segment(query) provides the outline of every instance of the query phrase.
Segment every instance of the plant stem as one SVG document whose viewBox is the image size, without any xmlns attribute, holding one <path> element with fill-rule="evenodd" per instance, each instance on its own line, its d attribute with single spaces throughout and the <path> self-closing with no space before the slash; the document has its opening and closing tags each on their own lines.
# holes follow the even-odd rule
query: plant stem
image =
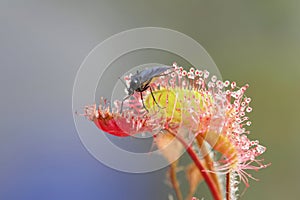
<svg viewBox="0 0 300 200">
<path fill-rule="evenodd" d="M 196 154 L 190 146 L 186 143 L 184 139 L 179 136 L 179 135 L 175 133 L 170 130 L 166 130 L 170 133 L 177 138 L 179 142 L 183 145 L 189 155 L 196 165 L 200 171 L 208 186 L 211 192 L 211 193 L 215 200 L 222 200 L 221 194 L 220 194 L 218 189 L 214 183 L 214 182 L 208 173 L 206 172 L 204 167 L 198 158 L 197 154 Z"/>
<path fill-rule="evenodd" d="M 210 155 L 207 149 L 203 143 L 204 139 L 200 136 L 202 135 L 199 135 L 196 137 L 197 143 L 201 152 L 204 157 L 205 162 L 206 166 L 206 168 L 210 171 L 215 171 L 214 168 L 213 164 L 213 160 Z M 220 194 L 221 192 L 222 194 L 222 189 L 220 183 L 218 175 L 215 173 L 210 173 L 209 175 L 211 176 Z"/>
<path fill-rule="evenodd" d="M 175 161 L 175 162 L 171 164 L 169 170 L 170 176 L 170 180 L 172 185 L 174 189 L 178 200 L 182 200 L 183 198 L 182 199 L 182 194 L 180 190 L 178 180 L 177 182 L 176 169 L 177 164 L 176 162 L 178 161 Z"/>
<path fill-rule="evenodd" d="M 226 175 L 226 200 L 230 200 L 230 173 L 229 171 Z"/>
</svg>

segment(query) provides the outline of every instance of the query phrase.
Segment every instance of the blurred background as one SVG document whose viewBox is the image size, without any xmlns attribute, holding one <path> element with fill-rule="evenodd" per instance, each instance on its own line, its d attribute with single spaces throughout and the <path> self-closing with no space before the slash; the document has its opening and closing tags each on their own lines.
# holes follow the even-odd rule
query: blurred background
<svg viewBox="0 0 300 200">
<path fill-rule="evenodd" d="M 109 199 L 160 199 L 166 199 L 172 191 L 163 180 L 167 169 L 145 174 L 129 174 L 116 171 L 105 166 L 92 157 L 81 144 L 74 125 L 72 113 L 72 89 L 77 70 L 85 57 L 96 45 L 111 35 L 132 28 L 150 26 L 170 28 L 181 32 L 198 41 L 208 52 L 216 63 L 224 79 L 234 80 L 241 85 L 249 82 L 250 87 L 246 94 L 252 98 L 253 112 L 248 116 L 252 119 L 251 138 L 257 138 L 268 148 L 264 156 L 266 162 L 272 162 L 272 166 L 253 174 L 261 181 L 250 181 L 250 187 L 242 198 L 246 200 L 255 199 L 297 199 L 300 183 L 300 162 L 298 153 L 300 137 L 299 129 L 300 69 L 300 1 L 293 0 L 281 1 L 277 0 L 269 1 L 240 1 L 236 0 L 220 1 L 125 1 L 119 2 L 106 0 L 96 1 L 9 1 L 1 0 L 0 5 L 0 81 L 1 101 L 0 108 L 2 115 L 0 122 L 0 200 L 67 199 L 86 199 L 90 200 Z M 210 193 L 201 192 L 207 188 L 201 186 L 197 196 L 211 199 Z"/>
</svg>

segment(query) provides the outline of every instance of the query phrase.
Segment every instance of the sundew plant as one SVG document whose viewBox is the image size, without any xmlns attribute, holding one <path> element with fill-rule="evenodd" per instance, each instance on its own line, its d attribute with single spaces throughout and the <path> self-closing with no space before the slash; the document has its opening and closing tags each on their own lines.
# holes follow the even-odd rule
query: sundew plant
<svg viewBox="0 0 300 200">
<path fill-rule="evenodd" d="M 251 175 L 251 170 L 259 170 L 265 168 L 270 164 L 264 164 L 260 156 L 267 149 L 256 140 L 252 140 L 248 137 L 250 133 L 246 128 L 252 124 L 247 115 L 253 110 L 250 106 L 251 98 L 244 95 L 249 85 L 238 87 L 235 82 L 217 80 L 216 76 L 211 74 L 206 70 L 200 70 L 193 68 L 186 70 L 174 63 L 169 69 L 154 77 L 149 77 L 147 90 L 141 92 L 135 91 L 129 98 L 116 100 L 112 107 L 106 100 L 101 98 L 99 105 L 86 106 L 84 114 L 89 120 L 93 121 L 98 128 L 117 137 L 128 137 L 146 132 L 152 133 L 154 143 L 161 153 L 169 163 L 168 179 L 176 193 L 177 199 L 197 199 L 194 195 L 199 184 L 206 183 L 212 195 L 215 200 L 233 200 L 238 198 L 240 184 L 244 184 L 246 189 L 249 185 L 249 179 L 258 180 Z M 184 167 L 189 190 L 185 196 L 182 193 L 177 177 L 177 170 L 179 162 L 176 158 L 185 150 L 193 162 Z M 131 85 L 131 74 L 123 78 L 127 88 Z"/>
</svg>

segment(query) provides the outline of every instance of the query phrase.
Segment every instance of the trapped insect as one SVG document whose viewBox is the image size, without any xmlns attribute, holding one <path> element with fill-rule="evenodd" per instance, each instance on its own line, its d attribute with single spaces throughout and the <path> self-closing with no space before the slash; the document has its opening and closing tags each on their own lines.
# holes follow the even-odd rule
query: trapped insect
<svg viewBox="0 0 300 200">
<path fill-rule="evenodd" d="M 123 106 L 124 101 L 128 99 L 131 95 L 133 95 L 135 91 L 140 93 L 141 98 L 143 106 L 146 111 L 148 111 L 149 110 L 145 107 L 142 92 L 146 91 L 149 88 L 153 99 L 156 104 L 159 108 L 161 108 L 156 101 L 151 88 L 150 84 L 153 78 L 166 75 L 169 74 L 162 74 L 165 72 L 170 69 L 174 69 L 174 67 L 170 66 L 156 66 L 154 67 L 145 69 L 139 72 L 139 71 L 131 77 L 129 88 L 125 85 L 127 87 L 128 95 L 122 101 L 120 112 L 122 112 Z"/>
</svg>

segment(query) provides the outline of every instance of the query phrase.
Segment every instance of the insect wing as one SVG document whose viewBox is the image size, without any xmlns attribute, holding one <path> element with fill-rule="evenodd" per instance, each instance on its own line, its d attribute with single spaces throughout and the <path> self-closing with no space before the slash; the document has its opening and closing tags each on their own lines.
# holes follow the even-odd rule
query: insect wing
<svg viewBox="0 0 300 200">
<path fill-rule="evenodd" d="M 160 75 L 164 72 L 168 70 L 168 69 L 172 69 L 174 67 L 168 66 L 157 66 L 155 67 L 151 67 L 153 68 L 146 69 L 137 74 L 136 75 L 140 78 L 140 82 L 143 83 L 153 78 L 154 77 L 156 77 Z"/>
</svg>

